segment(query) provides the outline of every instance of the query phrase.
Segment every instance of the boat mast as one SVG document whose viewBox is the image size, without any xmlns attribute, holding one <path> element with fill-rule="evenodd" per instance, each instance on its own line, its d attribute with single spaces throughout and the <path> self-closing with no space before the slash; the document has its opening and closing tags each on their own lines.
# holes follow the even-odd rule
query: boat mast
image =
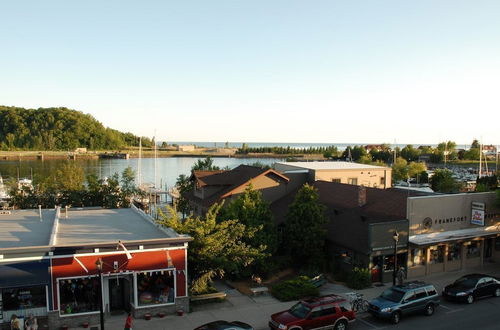
<svg viewBox="0 0 500 330">
<path fill-rule="evenodd" d="M 142 152 L 142 137 L 139 137 L 139 151 L 138 168 L 138 185 L 139 189 L 140 189 L 142 182 L 141 177 L 142 173 L 141 170 Z"/>
<path fill-rule="evenodd" d="M 480 153 L 479 158 L 479 170 L 478 177 L 481 178 L 482 176 L 482 144 L 480 144 L 479 153 Z"/>
</svg>

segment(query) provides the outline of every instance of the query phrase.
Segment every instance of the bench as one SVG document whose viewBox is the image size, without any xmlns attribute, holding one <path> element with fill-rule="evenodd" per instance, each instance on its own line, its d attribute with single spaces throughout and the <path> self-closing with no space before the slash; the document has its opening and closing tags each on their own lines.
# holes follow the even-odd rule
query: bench
<svg viewBox="0 0 500 330">
<path fill-rule="evenodd" d="M 190 298 L 191 301 L 200 301 L 214 299 L 222 299 L 226 298 L 226 293 L 224 292 L 216 292 L 214 293 L 204 294 L 192 296 Z"/>
<path fill-rule="evenodd" d="M 268 287 L 252 287 L 254 288 L 250 288 L 250 290 L 254 296 L 259 294 L 263 294 L 269 291 Z"/>
<path fill-rule="evenodd" d="M 318 288 L 319 287 L 327 283 L 327 281 L 324 275 L 325 274 L 321 274 L 311 279 L 310 281 L 312 285 Z"/>
</svg>

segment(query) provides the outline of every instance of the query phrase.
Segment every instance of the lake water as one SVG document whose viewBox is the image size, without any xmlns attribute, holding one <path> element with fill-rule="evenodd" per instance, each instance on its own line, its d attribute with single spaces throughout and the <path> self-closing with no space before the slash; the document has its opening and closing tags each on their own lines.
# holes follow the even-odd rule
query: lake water
<svg viewBox="0 0 500 330">
<path fill-rule="evenodd" d="M 10 161 L 0 160 L 0 175 L 6 180 L 19 178 L 42 178 L 47 176 L 69 160 L 23 160 L 19 161 L 15 160 Z M 181 174 L 189 175 L 192 167 L 198 160 L 204 158 L 192 157 L 171 157 L 169 158 L 158 158 L 156 161 L 156 186 L 169 189 L 175 184 L 177 177 Z M 127 159 L 79 160 L 73 161 L 80 165 L 86 174 L 94 173 L 100 177 L 108 177 L 115 173 L 122 173 L 124 169 L 130 166 L 137 174 L 138 170 L 139 158 Z M 271 166 L 276 162 L 283 161 L 283 159 L 269 158 L 212 158 L 215 165 L 221 168 L 227 167 L 232 168 L 242 164 L 252 164 L 256 162 Z M 141 160 L 142 176 L 142 183 L 153 183 L 155 180 L 155 162 L 154 158 L 144 158 Z"/>
</svg>

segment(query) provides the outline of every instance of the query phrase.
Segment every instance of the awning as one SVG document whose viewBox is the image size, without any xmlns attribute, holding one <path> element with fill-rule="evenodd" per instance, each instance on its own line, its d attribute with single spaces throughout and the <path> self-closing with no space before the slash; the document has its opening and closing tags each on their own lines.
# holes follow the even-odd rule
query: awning
<svg viewBox="0 0 500 330">
<path fill-rule="evenodd" d="M 409 243 L 416 245 L 431 245 L 443 242 L 452 241 L 471 239 L 474 238 L 500 234 L 500 224 L 492 226 L 487 227 L 469 228 L 460 230 L 440 232 L 436 232 L 427 234 L 414 235 L 409 237 Z"/>
<path fill-rule="evenodd" d="M 33 286 L 38 285 L 48 285 L 50 281 L 49 264 L 49 260 L 40 260 L 42 261 L 37 261 L 14 263 L 0 263 L 0 288 Z"/>
</svg>

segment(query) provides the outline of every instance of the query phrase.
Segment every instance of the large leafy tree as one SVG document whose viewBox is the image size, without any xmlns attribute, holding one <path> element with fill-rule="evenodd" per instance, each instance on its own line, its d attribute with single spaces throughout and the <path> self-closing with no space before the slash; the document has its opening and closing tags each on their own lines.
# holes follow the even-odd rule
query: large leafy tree
<svg viewBox="0 0 500 330">
<path fill-rule="evenodd" d="M 402 158 L 398 157 L 392 167 L 392 173 L 393 179 L 395 182 L 408 179 L 408 164 L 406 160 Z"/>
<path fill-rule="evenodd" d="M 192 170 L 203 170 L 208 171 L 219 170 L 221 169 L 217 166 L 213 164 L 213 160 L 211 157 L 207 157 L 203 159 L 198 159 L 198 161 L 192 166 Z"/>
<path fill-rule="evenodd" d="M 186 234 L 192 237 L 193 241 L 189 243 L 188 265 L 191 278 L 191 292 L 196 293 L 206 293 L 214 277 L 222 277 L 226 274 L 238 274 L 243 268 L 251 266 L 258 259 L 265 257 L 264 247 L 254 247 L 246 243 L 247 239 L 253 238 L 257 230 L 246 226 L 235 219 L 221 221 L 217 221 L 217 217 L 223 204 L 213 204 L 204 218 L 198 217 L 189 217 L 183 220 L 179 216 L 175 208 L 167 207 L 167 214 L 161 213 L 159 223 L 173 229 L 180 234 Z"/>
<path fill-rule="evenodd" d="M 268 203 L 263 198 L 261 192 L 253 189 L 251 184 L 245 190 L 243 194 L 240 195 L 221 210 L 219 218 L 221 220 L 237 219 L 248 228 L 256 231 L 254 237 L 244 239 L 245 243 L 256 248 L 265 247 L 265 252 L 270 256 L 276 252 L 277 246 L 277 231 L 273 216 Z M 256 272 L 261 273 L 266 273 L 268 268 L 265 260 L 259 260 L 256 264 Z"/>
<path fill-rule="evenodd" d="M 462 185 L 453 178 L 453 174 L 450 170 L 446 169 L 437 169 L 434 173 L 430 180 L 431 188 L 436 192 L 447 193 L 451 193 L 458 192 Z"/>
<path fill-rule="evenodd" d="M 408 161 L 409 162 L 418 160 L 418 158 L 420 154 L 420 150 L 415 148 L 411 145 L 406 145 L 405 147 L 401 149 L 401 157 Z"/>
<path fill-rule="evenodd" d="M 319 196 L 317 190 L 312 186 L 305 184 L 298 191 L 293 202 L 289 207 L 286 217 L 285 237 L 286 241 L 283 243 L 288 247 L 292 260 L 297 264 L 305 268 L 314 269 L 321 268 L 324 264 L 324 250 L 326 242 L 326 229 L 327 219 L 325 215 L 325 208 L 319 201 Z"/>
</svg>

